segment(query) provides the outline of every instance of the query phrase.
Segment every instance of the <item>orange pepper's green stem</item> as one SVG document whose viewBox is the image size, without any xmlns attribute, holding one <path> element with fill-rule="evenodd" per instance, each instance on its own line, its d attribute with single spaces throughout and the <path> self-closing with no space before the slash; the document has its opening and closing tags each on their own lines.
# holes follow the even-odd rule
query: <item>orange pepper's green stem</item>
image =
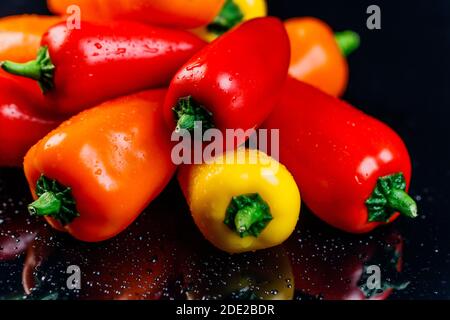
<svg viewBox="0 0 450 320">
<path fill-rule="evenodd" d="M 336 41 L 344 56 L 348 56 L 358 49 L 360 45 L 360 36 L 355 32 L 348 30 L 344 31 L 335 33 L 335 37 Z"/>
<path fill-rule="evenodd" d="M 60 222 L 63 226 L 72 222 L 79 214 L 76 209 L 76 205 L 71 193 L 71 189 L 63 186 L 55 180 L 51 180 L 44 176 L 41 176 L 36 184 L 36 193 L 39 198 L 28 206 L 28 210 L 31 215 L 44 216 L 48 216 L 53 218 Z"/>
<path fill-rule="evenodd" d="M 45 192 L 35 201 L 28 206 L 28 210 L 31 215 L 44 216 L 52 216 L 56 215 L 60 212 L 61 206 L 61 200 L 56 196 L 54 192 Z"/>
</svg>

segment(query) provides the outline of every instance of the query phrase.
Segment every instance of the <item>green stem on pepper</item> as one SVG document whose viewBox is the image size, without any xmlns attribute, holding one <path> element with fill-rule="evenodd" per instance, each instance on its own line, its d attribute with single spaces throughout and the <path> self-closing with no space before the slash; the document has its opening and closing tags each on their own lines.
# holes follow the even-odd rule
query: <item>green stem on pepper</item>
<svg viewBox="0 0 450 320">
<path fill-rule="evenodd" d="M 335 37 L 336 41 L 344 56 L 347 57 L 360 47 L 360 36 L 355 32 L 348 30 L 344 31 L 335 33 Z"/>
<path fill-rule="evenodd" d="M 18 63 L 10 61 L 3 61 L 0 66 L 7 72 L 12 74 L 29 78 L 38 81 L 42 91 L 45 93 L 54 88 L 54 77 L 55 67 L 50 57 L 48 47 L 42 46 L 39 50 L 37 56 L 35 60 L 24 63 Z"/>
<path fill-rule="evenodd" d="M 72 222 L 79 214 L 76 208 L 76 204 L 71 192 L 71 189 L 63 186 L 55 180 L 52 180 L 42 175 L 38 180 L 36 184 L 36 194 L 39 198 L 28 206 L 28 210 L 31 215 L 44 216 L 51 217 L 60 222 L 64 226 Z"/>
<path fill-rule="evenodd" d="M 226 211 L 226 214 L 224 222 L 227 226 L 238 234 L 241 238 L 249 236 L 258 237 L 260 234 L 267 226 L 273 218 L 270 212 L 270 208 L 269 207 L 259 194 L 247 194 L 233 197 Z"/>
</svg>

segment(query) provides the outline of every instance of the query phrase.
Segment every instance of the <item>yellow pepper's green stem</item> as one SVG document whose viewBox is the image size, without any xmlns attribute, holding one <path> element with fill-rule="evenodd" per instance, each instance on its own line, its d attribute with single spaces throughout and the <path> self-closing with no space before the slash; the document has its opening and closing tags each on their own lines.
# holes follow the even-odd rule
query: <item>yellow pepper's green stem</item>
<svg viewBox="0 0 450 320">
<path fill-rule="evenodd" d="M 270 212 L 270 209 L 266 202 L 263 200 L 259 194 L 248 194 L 235 197 L 234 196 L 227 209 L 224 222 L 229 228 L 233 230 L 241 237 L 251 236 L 258 237 L 260 234 L 266 227 L 273 218 Z"/>
<path fill-rule="evenodd" d="M 223 34 L 231 29 L 243 21 L 244 15 L 241 10 L 239 6 L 232 0 L 226 0 L 226 1 L 219 15 L 215 18 L 213 22 L 207 26 L 207 30 L 219 36 Z"/>
</svg>

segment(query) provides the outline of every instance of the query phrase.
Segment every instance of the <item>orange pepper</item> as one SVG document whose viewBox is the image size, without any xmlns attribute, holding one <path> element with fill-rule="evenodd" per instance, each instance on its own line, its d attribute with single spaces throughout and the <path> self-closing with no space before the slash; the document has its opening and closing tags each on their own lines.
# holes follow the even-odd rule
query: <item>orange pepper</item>
<svg viewBox="0 0 450 320">
<path fill-rule="evenodd" d="M 349 75 L 349 69 L 346 57 L 359 46 L 359 37 L 356 33 L 349 31 L 334 34 L 332 29 L 324 22 L 315 18 L 306 17 L 304 18 L 295 18 L 287 20 L 285 24 L 291 43 L 291 60 L 289 74 L 296 79 L 310 84 L 334 96 L 341 96 L 347 87 Z"/>
<path fill-rule="evenodd" d="M 26 62 L 35 59 L 37 53 L 40 46 L 41 38 L 49 27 L 61 21 L 60 17 L 32 15 L 20 15 L 5 17 L 0 19 L 0 61 L 11 60 L 21 62 Z"/>
<path fill-rule="evenodd" d="M 48 6 L 53 13 L 64 15 L 67 13 L 67 8 L 72 5 L 76 5 L 80 7 L 81 11 L 81 18 L 87 20 L 110 19 L 128 19 L 160 25 L 185 28 L 193 28 L 206 25 L 212 21 L 220 11 L 226 0 L 119 0 L 47 0 Z"/>
<path fill-rule="evenodd" d="M 166 90 L 152 90 L 110 101 L 80 114 L 65 122 L 30 149 L 25 157 L 24 170 L 33 196 L 36 201 L 28 206 L 31 214 L 45 217 L 50 224 L 57 229 L 66 231 L 79 240 L 90 242 L 106 240 L 116 235 L 129 226 L 135 219 L 164 188 L 174 173 L 175 167 L 171 160 L 171 148 L 170 135 L 163 123 L 161 110 Z"/>
</svg>

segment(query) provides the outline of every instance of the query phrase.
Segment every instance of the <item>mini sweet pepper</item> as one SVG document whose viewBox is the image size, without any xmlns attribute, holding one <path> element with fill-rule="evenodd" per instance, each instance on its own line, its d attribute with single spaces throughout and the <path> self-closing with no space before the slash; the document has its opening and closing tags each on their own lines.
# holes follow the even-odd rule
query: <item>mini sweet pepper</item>
<svg viewBox="0 0 450 320">
<path fill-rule="evenodd" d="M 187 31 L 156 27 L 128 21 L 118 21 L 103 23 L 82 21 L 80 29 L 69 28 L 65 22 L 52 26 L 43 37 L 36 60 L 22 64 L 5 60 L 1 65 L 3 69 L 11 73 L 37 80 L 44 92 L 48 111 L 56 114 L 71 115 L 108 100 L 142 90 L 166 86 L 178 69 L 206 43 Z"/>
<path fill-rule="evenodd" d="M 310 84 L 334 96 L 341 96 L 347 87 L 349 76 L 349 67 L 346 57 L 359 47 L 360 39 L 358 34 L 349 30 L 336 33 L 323 21 L 316 18 L 308 17 L 302 18 L 293 18 L 285 21 L 285 26 L 291 42 L 291 60 L 289 74 L 296 79 Z"/>
<path fill-rule="evenodd" d="M 417 206 L 413 198 L 407 193 L 411 179 L 411 160 L 407 149 L 403 141 L 393 130 L 383 123 L 348 104 L 305 83 L 289 78 L 278 106 L 262 126 L 266 129 L 278 129 L 280 138 L 279 144 L 280 160 L 290 171 L 302 191 L 303 199 L 310 209 L 320 218 L 332 226 L 351 233 L 366 233 L 381 225 L 394 221 L 400 214 L 412 218 L 417 217 Z"/>
<path fill-rule="evenodd" d="M 109 1 L 99 0 L 48 0 L 48 5 L 51 11 L 57 14 L 65 15 L 69 6 L 73 5 L 77 5 L 80 9 L 83 19 L 92 20 L 111 20 L 124 19 L 171 27 L 184 28 L 193 28 L 205 25 L 211 22 L 218 13 L 226 0 L 119 0 L 113 0 Z"/>
<path fill-rule="evenodd" d="M 175 171 L 171 158 L 170 136 L 162 121 L 161 111 L 165 90 L 153 90 L 140 93 L 110 101 L 81 113 L 65 122 L 30 149 L 25 158 L 24 165 L 25 174 L 35 201 L 29 205 L 29 210 L 32 215 L 43 216 L 56 229 L 66 231 L 79 240 L 93 242 L 109 239 L 127 228 L 155 197 L 163 190 Z"/>
<path fill-rule="evenodd" d="M 263 249 L 275 246 L 286 240 L 294 230 L 300 213 L 300 194 L 294 179 L 284 166 L 260 151 L 240 148 L 236 151 L 229 151 L 217 157 L 208 164 L 181 166 L 178 178 L 195 222 L 207 240 L 220 249 L 230 253 L 238 253 Z"/>
</svg>

